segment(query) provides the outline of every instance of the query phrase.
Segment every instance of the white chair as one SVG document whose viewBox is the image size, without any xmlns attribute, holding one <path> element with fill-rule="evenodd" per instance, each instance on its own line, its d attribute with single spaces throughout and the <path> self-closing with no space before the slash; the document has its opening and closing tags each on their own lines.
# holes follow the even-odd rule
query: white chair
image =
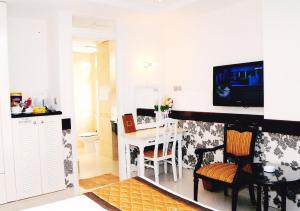
<svg viewBox="0 0 300 211">
<path fill-rule="evenodd" d="M 164 172 L 167 173 L 167 163 L 172 164 L 172 166 L 174 181 L 177 181 L 176 161 L 175 150 L 176 150 L 177 132 L 178 121 L 173 119 L 168 118 L 162 120 L 156 124 L 156 138 L 154 144 L 154 149 L 146 150 L 144 152 L 144 157 L 145 167 L 149 167 L 154 169 L 156 183 L 159 183 L 159 163 L 164 161 Z"/>
</svg>

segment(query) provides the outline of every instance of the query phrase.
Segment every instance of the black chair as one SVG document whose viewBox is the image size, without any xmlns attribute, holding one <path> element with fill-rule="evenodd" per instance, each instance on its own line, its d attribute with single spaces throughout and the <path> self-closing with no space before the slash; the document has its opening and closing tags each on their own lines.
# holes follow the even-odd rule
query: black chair
<svg viewBox="0 0 300 211">
<path fill-rule="evenodd" d="M 200 148 L 196 149 L 195 153 L 197 157 L 197 163 L 194 172 L 194 200 L 197 202 L 199 178 L 212 183 L 220 184 L 224 186 L 224 193 L 227 197 L 228 193 L 227 188 L 232 187 L 232 211 L 236 211 L 239 189 L 248 185 L 251 202 L 255 205 L 255 198 L 253 185 L 251 185 L 245 177 L 243 171 L 251 172 L 251 163 L 253 163 L 255 142 L 257 138 L 258 128 L 254 126 L 249 126 L 229 124 L 224 127 L 224 145 L 219 146 L 212 148 Z M 212 152 L 223 149 L 224 154 L 223 163 L 215 163 L 202 166 L 204 153 Z"/>
</svg>

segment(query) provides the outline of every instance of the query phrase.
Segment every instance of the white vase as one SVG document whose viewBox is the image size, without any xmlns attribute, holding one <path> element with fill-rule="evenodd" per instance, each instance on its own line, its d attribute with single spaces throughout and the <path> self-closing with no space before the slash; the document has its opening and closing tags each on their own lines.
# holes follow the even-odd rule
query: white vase
<svg viewBox="0 0 300 211">
<path fill-rule="evenodd" d="M 156 122 L 158 122 L 169 117 L 170 110 L 167 110 L 162 112 L 160 111 L 155 111 L 156 118 Z"/>
</svg>

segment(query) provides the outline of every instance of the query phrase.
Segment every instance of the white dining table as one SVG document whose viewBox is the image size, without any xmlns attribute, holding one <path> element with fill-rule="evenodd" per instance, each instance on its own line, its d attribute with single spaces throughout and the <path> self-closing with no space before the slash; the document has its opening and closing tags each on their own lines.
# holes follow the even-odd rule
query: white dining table
<svg viewBox="0 0 300 211">
<path fill-rule="evenodd" d="M 123 134 L 125 149 L 126 166 L 126 170 L 127 178 L 131 178 L 131 163 L 130 150 L 130 146 L 135 146 L 139 148 L 140 155 L 139 156 L 139 172 L 138 176 L 143 177 L 144 177 L 144 170 L 145 166 L 144 161 L 144 148 L 150 146 L 154 146 L 155 144 L 156 132 L 156 128 L 151 128 L 149 129 L 144 129 L 135 131 L 137 132 L 127 133 Z M 177 134 L 178 152 L 178 166 L 179 178 L 182 178 L 182 142 L 183 136 L 187 131 L 188 130 L 182 128 L 178 128 L 177 130 Z"/>
</svg>

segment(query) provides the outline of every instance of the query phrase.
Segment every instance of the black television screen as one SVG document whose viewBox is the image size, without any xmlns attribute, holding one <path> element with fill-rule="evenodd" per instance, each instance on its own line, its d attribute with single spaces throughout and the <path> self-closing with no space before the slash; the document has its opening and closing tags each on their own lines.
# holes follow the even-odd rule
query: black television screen
<svg viewBox="0 0 300 211">
<path fill-rule="evenodd" d="M 218 106 L 233 106 L 256 107 L 264 107 L 264 94 L 263 67 L 263 61 L 257 61 L 259 62 L 254 62 L 237 64 L 221 66 L 217 66 L 213 68 L 213 72 L 214 76 L 213 80 L 213 105 Z"/>
</svg>

